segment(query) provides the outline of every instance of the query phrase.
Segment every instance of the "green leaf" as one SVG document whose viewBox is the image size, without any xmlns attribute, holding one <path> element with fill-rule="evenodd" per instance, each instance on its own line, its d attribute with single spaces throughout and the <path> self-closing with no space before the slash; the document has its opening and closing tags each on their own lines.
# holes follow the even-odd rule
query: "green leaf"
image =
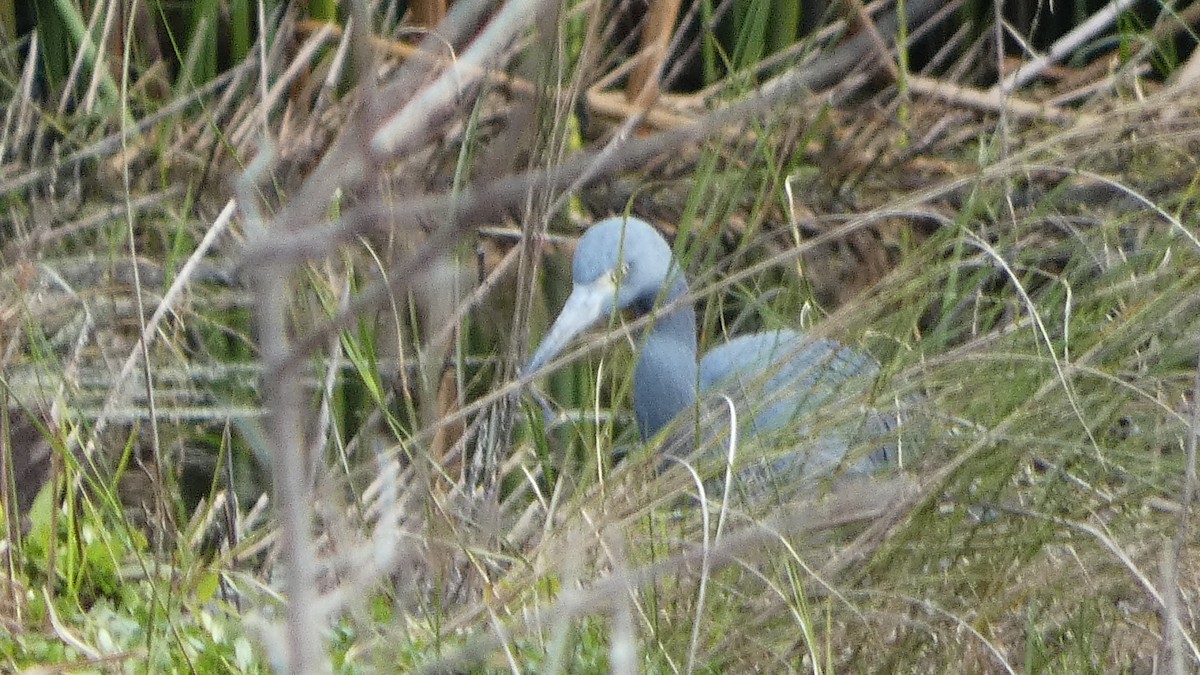
<svg viewBox="0 0 1200 675">
<path fill-rule="evenodd" d="M 195 591 L 196 599 L 201 603 L 205 603 L 213 599 L 219 586 L 220 578 L 218 573 L 211 570 L 203 574 L 197 583 Z"/>
</svg>

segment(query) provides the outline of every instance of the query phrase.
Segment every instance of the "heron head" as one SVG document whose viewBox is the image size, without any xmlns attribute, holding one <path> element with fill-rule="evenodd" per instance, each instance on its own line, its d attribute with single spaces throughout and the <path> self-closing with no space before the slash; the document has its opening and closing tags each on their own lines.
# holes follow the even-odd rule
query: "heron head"
<svg viewBox="0 0 1200 675">
<path fill-rule="evenodd" d="M 524 370 L 529 372 L 542 367 L 556 356 L 579 334 L 623 310 L 640 317 L 652 309 L 665 283 L 671 278 L 672 293 L 667 294 L 668 300 L 684 289 L 682 277 L 672 259 L 672 251 L 660 234 L 649 224 L 636 218 L 614 217 L 595 223 L 580 239 L 574 255 L 572 268 L 573 284 L 572 292 L 548 333 Z"/>
</svg>

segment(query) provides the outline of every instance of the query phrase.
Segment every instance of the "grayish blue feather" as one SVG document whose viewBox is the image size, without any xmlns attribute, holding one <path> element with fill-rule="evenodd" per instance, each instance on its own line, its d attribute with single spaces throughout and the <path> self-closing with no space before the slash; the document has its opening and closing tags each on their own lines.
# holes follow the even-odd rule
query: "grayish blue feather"
<svg viewBox="0 0 1200 675">
<path fill-rule="evenodd" d="M 852 471 L 872 471 L 890 462 L 892 450 L 884 438 L 894 425 L 884 414 L 864 410 L 856 423 L 844 415 L 833 425 L 814 424 L 813 416 L 832 403 L 857 401 L 869 390 L 878 372 L 878 364 L 869 356 L 831 340 L 810 338 L 797 331 L 783 330 L 738 337 L 709 351 L 698 363 L 694 309 L 686 302 L 659 314 L 640 340 L 634 375 L 634 411 L 643 440 L 651 438 L 687 411 L 709 408 L 702 437 L 712 440 L 728 433 L 728 421 L 712 403 L 723 393 L 737 404 L 742 439 L 790 438 L 797 449 L 760 464 L 752 473 L 804 477 L 827 474 L 837 469 L 851 449 L 866 439 L 877 446 L 873 452 L 845 468 Z M 665 240 L 645 221 L 618 217 L 597 222 L 581 237 L 573 261 L 573 292 L 524 371 L 530 372 L 545 366 L 581 333 L 622 311 L 641 317 L 659 307 L 670 305 L 687 293 L 687 284 Z M 677 441 L 690 436 L 682 419 L 674 443 L 664 444 L 672 454 L 684 454 L 680 447 L 695 447 L 695 429 L 690 433 L 691 444 Z"/>
</svg>

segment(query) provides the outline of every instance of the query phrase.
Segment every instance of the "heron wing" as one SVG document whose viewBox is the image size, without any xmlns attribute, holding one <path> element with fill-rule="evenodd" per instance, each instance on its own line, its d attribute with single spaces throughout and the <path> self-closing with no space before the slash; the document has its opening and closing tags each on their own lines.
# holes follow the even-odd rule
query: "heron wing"
<svg viewBox="0 0 1200 675">
<path fill-rule="evenodd" d="M 858 397 L 870 388 L 879 370 L 877 362 L 866 354 L 828 339 L 810 338 L 797 331 L 781 330 L 739 337 L 708 352 L 700 362 L 700 389 L 703 394 L 727 394 L 736 401 L 745 421 L 738 426 L 751 435 L 758 436 L 785 429 L 809 438 L 804 451 L 787 453 L 770 462 L 768 473 L 780 475 L 822 476 L 836 470 L 851 449 L 868 437 L 885 436 L 893 426 L 885 414 L 869 410 L 865 421 L 822 425 L 811 417 L 824 407 L 837 401 Z M 848 469 L 858 472 L 871 472 L 887 464 L 895 451 L 885 443 Z"/>
</svg>

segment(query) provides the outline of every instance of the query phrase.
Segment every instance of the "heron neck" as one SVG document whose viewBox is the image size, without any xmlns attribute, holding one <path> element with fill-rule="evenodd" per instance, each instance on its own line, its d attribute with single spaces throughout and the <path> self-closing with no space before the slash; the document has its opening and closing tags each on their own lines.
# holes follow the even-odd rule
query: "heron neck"
<svg viewBox="0 0 1200 675">
<path fill-rule="evenodd" d="M 643 438 L 647 439 L 669 423 L 684 409 L 694 404 L 697 396 L 697 351 L 694 309 L 689 305 L 684 305 L 658 317 L 643 339 L 634 375 L 634 401 L 639 429 Z M 686 286 L 681 280 L 664 301 L 670 303 L 688 292 Z"/>
</svg>

